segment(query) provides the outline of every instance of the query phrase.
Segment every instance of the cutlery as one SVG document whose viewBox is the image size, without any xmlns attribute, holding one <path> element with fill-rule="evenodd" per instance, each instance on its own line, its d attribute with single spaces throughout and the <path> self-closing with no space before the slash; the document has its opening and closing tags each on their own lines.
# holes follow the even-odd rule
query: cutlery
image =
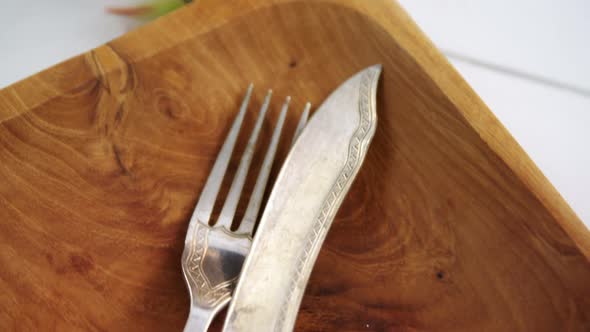
<svg viewBox="0 0 590 332">
<path fill-rule="evenodd" d="M 322 244 L 333 219 L 362 164 L 376 128 L 376 89 L 381 70 L 381 65 L 375 65 L 364 70 L 349 79 L 333 92 L 314 114 L 292 148 L 280 171 L 260 221 L 255 239 L 244 264 L 226 317 L 224 331 L 292 331 L 306 284 Z"/>
<path fill-rule="evenodd" d="M 225 140 L 199 198 L 189 223 L 182 259 L 182 268 L 185 281 L 189 290 L 191 307 L 184 331 L 206 331 L 217 313 L 228 303 L 243 262 L 251 247 L 253 230 L 276 152 L 291 97 L 284 102 L 246 210 L 237 230 L 232 231 L 231 226 L 252 159 L 262 124 L 270 102 L 272 91 L 269 91 L 264 100 L 251 134 L 219 216 L 214 225 L 209 225 L 213 208 L 225 174 L 252 94 L 253 86 L 250 84 L 239 111 Z M 307 103 L 298 125 L 295 135 L 300 132 L 306 123 L 311 104 Z"/>
</svg>

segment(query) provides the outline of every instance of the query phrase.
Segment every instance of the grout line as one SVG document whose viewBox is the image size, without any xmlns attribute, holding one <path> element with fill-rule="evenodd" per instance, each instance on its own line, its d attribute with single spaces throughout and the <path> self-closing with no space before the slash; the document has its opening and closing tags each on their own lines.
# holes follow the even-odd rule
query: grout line
<svg viewBox="0 0 590 332">
<path fill-rule="evenodd" d="M 499 72 L 533 82 L 555 88 L 563 90 L 588 98 L 590 98 L 590 90 L 577 86 L 566 83 L 553 80 L 548 78 L 525 72 L 519 70 L 488 62 L 477 59 L 451 51 L 446 50 L 442 50 L 443 52 L 448 58 L 464 62 L 490 70 Z"/>
</svg>

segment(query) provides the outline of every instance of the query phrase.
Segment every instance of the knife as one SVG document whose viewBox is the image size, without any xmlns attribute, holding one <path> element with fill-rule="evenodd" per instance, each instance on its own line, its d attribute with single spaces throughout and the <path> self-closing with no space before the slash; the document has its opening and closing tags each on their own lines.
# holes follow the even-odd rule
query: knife
<svg viewBox="0 0 590 332">
<path fill-rule="evenodd" d="M 333 92 L 314 114 L 292 148 L 277 178 L 259 225 L 251 250 L 243 266 L 227 315 L 223 331 L 233 332 L 244 331 L 292 331 L 307 282 L 322 244 L 336 213 L 360 168 L 376 129 L 376 89 L 381 70 L 381 65 L 373 65 L 354 75 Z"/>
</svg>

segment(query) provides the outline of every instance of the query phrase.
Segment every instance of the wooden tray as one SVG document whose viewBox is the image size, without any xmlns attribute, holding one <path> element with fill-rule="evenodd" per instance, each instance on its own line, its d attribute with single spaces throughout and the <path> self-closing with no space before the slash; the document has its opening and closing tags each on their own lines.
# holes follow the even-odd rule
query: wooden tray
<svg viewBox="0 0 590 332">
<path fill-rule="evenodd" d="M 263 142 L 267 142 L 282 97 L 293 95 L 293 109 L 284 135 L 291 134 L 305 100 L 318 105 L 339 83 L 365 66 L 382 62 L 384 70 L 378 93 L 379 126 L 366 162 L 326 240 L 308 286 L 296 327 L 296 331 L 588 331 L 590 327 L 590 236 L 581 222 L 482 102 L 400 8 L 391 0 L 266 0 L 234 1 L 202 0 L 101 47 L 74 58 L 0 91 L 0 327 L 4 330 L 180 331 L 187 315 L 188 297 L 181 274 L 180 259 L 188 219 L 249 81 L 256 83 L 254 105 L 259 105 L 266 88 L 274 88 L 273 109 L 264 128 Z"/>
</svg>

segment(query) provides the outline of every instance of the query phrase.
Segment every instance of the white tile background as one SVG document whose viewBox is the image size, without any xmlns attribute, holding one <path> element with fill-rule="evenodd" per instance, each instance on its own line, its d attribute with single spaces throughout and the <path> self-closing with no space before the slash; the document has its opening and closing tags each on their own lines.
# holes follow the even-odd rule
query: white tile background
<svg viewBox="0 0 590 332">
<path fill-rule="evenodd" d="M 590 63 L 590 0 L 518 0 L 399 0 L 437 46 L 446 54 L 457 69 L 473 87 L 561 193 L 586 224 L 590 227 L 590 132 Z M 16 1 L 0 0 L 0 88 L 15 82 L 56 63 L 97 46 L 124 33 L 136 24 L 126 19 L 109 15 L 104 12 L 105 5 L 135 4 L 138 0 L 22 0 Z"/>
</svg>

